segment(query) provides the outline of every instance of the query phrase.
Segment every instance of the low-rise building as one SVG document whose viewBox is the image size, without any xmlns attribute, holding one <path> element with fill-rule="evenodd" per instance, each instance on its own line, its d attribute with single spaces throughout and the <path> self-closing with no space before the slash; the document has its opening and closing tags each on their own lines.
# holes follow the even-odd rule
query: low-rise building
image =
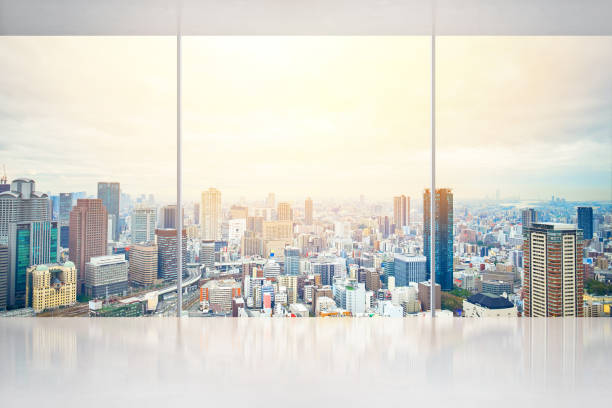
<svg viewBox="0 0 612 408">
<path fill-rule="evenodd" d="M 510 302 L 507 298 L 489 293 L 479 293 L 469 297 L 463 301 L 463 315 L 466 317 L 516 317 L 518 314 L 516 306 Z"/>
<path fill-rule="evenodd" d="M 32 307 L 36 313 L 55 308 L 72 305 L 76 303 L 77 282 L 77 271 L 74 263 L 69 261 L 63 264 L 35 265 L 28 268 L 26 272 L 26 307 Z"/>
<path fill-rule="evenodd" d="M 85 264 L 86 269 L 85 274 L 85 291 L 86 295 L 94 298 L 104 297 L 109 295 L 124 294 L 128 288 L 128 263 L 122 254 L 120 255 L 109 255 L 97 257 L 92 257 L 90 261 Z"/>
</svg>

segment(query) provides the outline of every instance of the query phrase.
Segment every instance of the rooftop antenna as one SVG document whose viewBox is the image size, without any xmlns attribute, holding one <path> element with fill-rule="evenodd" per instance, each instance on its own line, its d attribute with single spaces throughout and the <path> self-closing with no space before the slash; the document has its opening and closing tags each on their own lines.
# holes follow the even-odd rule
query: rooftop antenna
<svg viewBox="0 0 612 408">
<path fill-rule="evenodd" d="M 7 182 L 8 180 L 6 174 L 6 167 L 7 166 L 3 165 L 3 175 L 1 179 L 0 180 L 0 184 L 8 184 Z"/>
</svg>

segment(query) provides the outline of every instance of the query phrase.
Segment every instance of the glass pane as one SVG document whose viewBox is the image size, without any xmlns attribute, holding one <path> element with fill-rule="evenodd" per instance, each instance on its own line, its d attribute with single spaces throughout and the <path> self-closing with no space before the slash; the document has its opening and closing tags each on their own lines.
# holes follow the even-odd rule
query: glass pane
<svg viewBox="0 0 612 408">
<path fill-rule="evenodd" d="M 394 254 L 422 258 L 422 220 L 417 216 L 430 172 L 429 138 L 430 124 L 430 42 L 428 37 L 185 37 L 184 42 L 184 189 L 194 232 L 199 229 L 199 258 L 205 277 L 211 279 L 202 290 L 200 309 L 194 304 L 190 314 L 240 314 L 320 315 L 315 296 L 326 297 L 324 308 L 330 314 L 403 314 L 399 292 L 392 304 L 386 275 L 393 275 Z M 425 260 L 418 259 L 418 274 L 409 278 L 405 270 L 397 286 L 413 286 L 411 296 L 416 301 L 416 284 L 426 279 Z M 226 290 L 223 302 L 211 295 Z M 393 210 L 395 196 L 400 201 L 395 218 Z M 245 308 L 245 312 L 232 309 L 232 302 Z M 349 288 L 354 288 L 358 298 L 352 299 Z M 390 312 L 382 312 L 387 300 Z M 382 266 L 387 260 L 387 274 Z"/>
<path fill-rule="evenodd" d="M 8 191 L 0 193 L 0 232 L 5 256 L 1 257 L 0 308 L 17 309 L 14 313 L 68 316 L 143 314 L 147 310 L 134 296 L 144 294 L 143 284 L 165 286 L 169 285 L 159 280 L 157 250 L 152 258 L 130 256 L 139 242 L 154 245 L 160 205 L 175 201 L 176 171 L 176 90 L 175 39 L 170 37 L 0 37 L 0 54 L 3 61 L 0 78 L 0 128 L 3 171 L 7 175 L 0 188 Z M 150 213 L 143 219 L 137 212 L 144 212 L 146 207 Z M 89 299 L 103 299 L 90 305 Z"/>
<path fill-rule="evenodd" d="M 612 37 L 443 37 L 438 39 L 438 186 L 451 188 L 455 196 L 454 227 L 454 281 L 456 300 L 478 292 L 504 296 L 525 315 L 568 316 L 592 314 L 602 299 L 592 295 L 605 293 L 604 282 L 609 273 L 606 251 L 610 240 L 612 144 L 612 75 Z M 491 303 L 491 299 L 475 300 L 477 304 Z M 484 312 L 470 305 L 471 314 Z"/>
</svg>

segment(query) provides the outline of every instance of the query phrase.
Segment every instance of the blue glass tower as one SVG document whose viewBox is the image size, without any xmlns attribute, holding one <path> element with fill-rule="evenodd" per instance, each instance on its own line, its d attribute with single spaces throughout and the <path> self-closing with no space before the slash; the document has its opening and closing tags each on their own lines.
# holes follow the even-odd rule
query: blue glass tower
<svg viewBox="0 0 612 408">
<path fill-rule="evenodd" d="M 577 207 L 577 218 L 578 228 L 583 230 L 583 239 L 593 239 L 593 211 L 592 207 Z"/>
<path fill-rule="evenodd" d="M 443 291 L 450 291 L 453 287 L 453 195 L 451 190 L 443 188 L 436 190 L 435 199 L 435 206 L 436 210 L 435 217 L 435 261 L 436 283 L 440 284 Z M 431 251 L 431 229 L 430 190 L 426 189 L 424 193 L 424 254 L 426 258 L 426 278 L 430 279 Z"/>
</svg>

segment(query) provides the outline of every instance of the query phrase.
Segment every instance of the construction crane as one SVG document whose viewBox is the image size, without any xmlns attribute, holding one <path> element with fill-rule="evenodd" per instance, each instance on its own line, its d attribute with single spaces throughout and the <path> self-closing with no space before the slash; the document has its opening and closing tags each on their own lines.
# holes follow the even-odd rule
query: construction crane
<svg viewBox="0 0 612 408">
<path fill-rule="evenodd" d="M 3 165 L 3 175 L 1 179 L 0 177 L 0 184 L 8 184 L 7 182 L 8 180 L 6 174 L 6 167 L 7 166 Z"/>
</svg>

